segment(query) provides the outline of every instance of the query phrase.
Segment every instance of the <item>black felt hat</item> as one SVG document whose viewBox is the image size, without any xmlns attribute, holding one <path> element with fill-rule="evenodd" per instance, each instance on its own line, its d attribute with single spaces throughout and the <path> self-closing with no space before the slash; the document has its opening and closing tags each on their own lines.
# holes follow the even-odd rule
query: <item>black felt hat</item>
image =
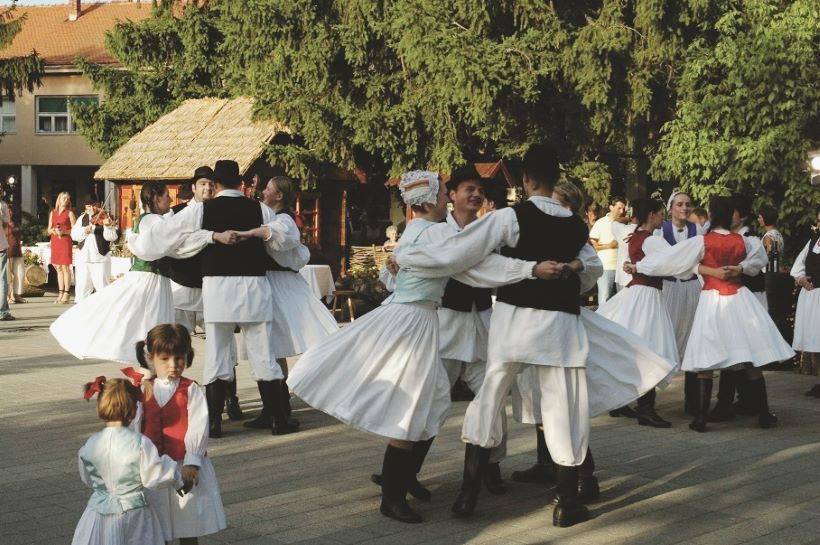
<svg viewBox="0 0 820 545">
<path fill-rule="evenodd" d="M 204 178 L 212 181 L 215 179 L 215 175 L 214 171 L 211 167 L 207 166 L 199 166 L 195 171 L 192 178 L 191 182 L 195 184 L 197 180 Z"/>
<path fill-rule="evenodd" d="M 218 160 L 215 165 L 214 172 L 214 180 L 222 185 L 229 187 L 236 187 L 240 184 L 241 180 L 238 163 L 232 160 Z"/>
<path fill-rule="evenodd" d="M 452 172 L 450 178 L 446 183 L 446 187 L 447 191 L 452 191 L 457 189 L 459 184 L 464 181 L 471 180 L 484 184 L 485 180 L 481 177 L 474 164 L 471 163 L 458 168 Z"/>
</svg>

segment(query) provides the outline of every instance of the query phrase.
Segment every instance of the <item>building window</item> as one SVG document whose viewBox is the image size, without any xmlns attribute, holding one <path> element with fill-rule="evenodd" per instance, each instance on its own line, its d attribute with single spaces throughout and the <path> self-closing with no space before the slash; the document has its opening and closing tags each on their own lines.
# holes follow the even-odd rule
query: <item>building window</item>
<svg viewBox="0 0 820 545">
<path fill-rule="evenodd" d="M 88 104 L 99 104 L 99 98 L 94 96 L 48 97 L 42 96 L 37 97 L 37 133 L 46 134 L 67 134 L 76 132 L 76 126 L 71 114 L 71 105 L 79 103 Z"/>
<path fill-rule="evenodd" d="M 16 106 L 14 101 L 3 97 L 2 104 L 0 107 L 0 133 L 5 134 L 12 134 L 16 133 Z"/>
</svg>

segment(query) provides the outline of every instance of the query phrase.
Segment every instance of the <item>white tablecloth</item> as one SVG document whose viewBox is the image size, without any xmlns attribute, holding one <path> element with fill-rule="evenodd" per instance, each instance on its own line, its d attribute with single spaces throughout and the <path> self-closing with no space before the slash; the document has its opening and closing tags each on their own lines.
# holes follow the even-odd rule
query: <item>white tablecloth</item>
<svg viewBox="0 0 820 545">
<path fill-rule="evenodd" d="M 41 266 L 46 273 L 48 273 L 48 266 L 50 265 L 51 249 L 49 245 L 42 245 L 40 246 L 26 246 L 22 247 L 23 253 L 30 251 L 39 257 Z M 131 266 L 131 258 L 121 257 L 111 257 L 111 277 L 117 277 L 123 274 L 129 270 Z M 82 255 L 76 245 L 73 249 L 72 260 L 75 265 L 82 262 Z M 72 266 L 72 284 L 74 283 L 73 270 Z"/>
<path fill-rule="evenodd" d="M 332 300 L 335 289 L 335 285 L 329 265 L 305 265 L 299 272 L 308 283 L 313 293 L 319 298 L 324 298 L 328 303 Z"/>
</svg>

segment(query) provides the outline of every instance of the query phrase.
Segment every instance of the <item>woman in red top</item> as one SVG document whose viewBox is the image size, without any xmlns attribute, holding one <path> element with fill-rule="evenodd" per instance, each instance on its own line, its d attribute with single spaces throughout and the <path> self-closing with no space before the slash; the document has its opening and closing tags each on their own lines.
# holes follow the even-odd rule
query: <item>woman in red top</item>
<svg viewBox="0 0 820 545">
<path fill-rule="evenodd" d="M 72 255 L 73 242 L 70 235 L 71 227 L 76 223 L 76 218 L 71 208 L 71 200 L 68 192 L 60 192 L 57 197 L 55 207 L 50 213 L 48 229 L 51 234 L 51 264 L 55 267 L 57 274 L 59 293 L 57 304 L 67 304 L 70 298 Z"/>
</svg>

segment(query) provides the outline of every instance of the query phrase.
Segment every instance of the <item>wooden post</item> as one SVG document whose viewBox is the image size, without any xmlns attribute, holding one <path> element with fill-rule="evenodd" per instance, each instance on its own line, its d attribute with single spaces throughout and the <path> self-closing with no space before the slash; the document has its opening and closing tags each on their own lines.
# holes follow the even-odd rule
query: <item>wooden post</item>
<svg viewBox="0 0 820 545">
<path fill-rule="evenodd" d="M 346 220 L 347 216 L 347 191 L 343 190 L 342 194 L 340 216 L 340 239 L 341 255 L 340 266 L 340 276 L 345 278 L 347 269 L 346 246 L 347 248 L 347 224 Z"/>
</svg>

